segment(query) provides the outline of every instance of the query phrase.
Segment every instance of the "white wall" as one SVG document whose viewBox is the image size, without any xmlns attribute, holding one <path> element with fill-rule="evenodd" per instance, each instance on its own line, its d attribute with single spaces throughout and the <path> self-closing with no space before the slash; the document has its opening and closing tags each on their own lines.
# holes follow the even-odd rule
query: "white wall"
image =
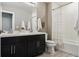
<svg viewBox="0 0 79 59">
<path fill-rule="evenodd" d="M 21 5 L 20 6 L 18 6 L 20 4 L 16 3 L 14 4 L 14 3 L 11 4 L 11 2 L 8 2 L 8 3 L 2 3 L 2 10 L 10 11 L 15 13 L 15 26 L 17 26 L 17 25 L 20 26 L 21 25 L 21 22 L 23 20 L 25 21 L 25 24 L 27 24 L 27 21 L 32 19 L 32 9 L 30 9 L 29 7 L 27 9 L 26 6 L 24 6 L 22 7 Z M 12 4 L 13 4 L 13 5 Z M 21 7 L 20 6 L 21 6 Z M 31 11 L 30 11 L 31 10 Z"/>
<path fill-rule="evenodd" d="M 48 39 L 51 40 L 52 38 L 52 9 L 51 11 L 52 7 L 51 3 L 48 3 L 48 12 L 47 10 L 48 14 L 47 17 L 48 15 L 48 21 L 47 19 L 48 24 L 47 29 L 48 27 Z"/>
</svg>

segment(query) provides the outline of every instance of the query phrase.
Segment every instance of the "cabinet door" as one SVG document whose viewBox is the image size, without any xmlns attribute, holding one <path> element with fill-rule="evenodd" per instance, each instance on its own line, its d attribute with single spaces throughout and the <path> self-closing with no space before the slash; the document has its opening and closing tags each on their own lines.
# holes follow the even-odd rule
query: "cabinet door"
<svg viewBox="0 0 79 59">
<path fill-rule="evenodd" d="M 14 38 L 16 39 L 15 47 L 14 45 L 14 51 L 15 57 L 25 57 L 26 55 L 25 42 L 26 38 L 25 40 L 25 37 L 21 36 L 23 37 L 18 37 Z"/>
<path fill-rule="evenodd" d="M 45 35 L 37 35 L 37 41 L 36 45 L 37 53 L 40 54 L 44 52 L 45 50 Z"/>
<path fill-rule="evenodd" d="M 11 46 L 9 45 L 2 45 L 1 48 L 1 56 L 4 57 L 10 57 L 11 55 Z"/>
<path fill-rule="evenodd" d="M 35 52 L 37 55 L 42 54 L 45 50 L 45 35 L 37 35 L 34 37 L 36 41 L 35 48 Z"/>
<path fill-rule="evenodd" d="M 11 57 L 13 54 L 13 46 L 12 48 L 13 44 L 12 46 L 13 39 L 12 38 L 4 37 L 6 38 L 1 38 L 1 56 L 4 57 Z"/>
<path fill-rule="evenodd" d="M 28 56 L 31 57 L 36 55 L 35 51 L 36 49 L 36 39 L 34 39 L 34 36 L 28 36 L 27 40 L 28 38 Z"/>
<path fill-rule="evenodd" d="M 30 36 L 27 37 L 29 37 L 28 42 L 28 56 L 36 56 L 43 53 L 45 50 L 45 36 L 43 35 L 34 35 Z"/>
</svg>

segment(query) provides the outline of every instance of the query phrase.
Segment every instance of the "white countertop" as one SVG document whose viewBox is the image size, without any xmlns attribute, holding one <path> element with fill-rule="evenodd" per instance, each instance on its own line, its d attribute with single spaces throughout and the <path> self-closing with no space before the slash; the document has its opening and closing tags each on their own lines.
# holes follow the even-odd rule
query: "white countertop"
<svg viewBox="0 0 79 59">
<path fill-rule="evenodd" d="M 13 33 L 4 33 L 0 34 L 0 37 L 9 37 L 20 36 L 24 36 L 27 35 L 25 36 L 33 35 L 46 34 L 47 37 L 47 33 L 43 32 L 15 32 Z"/>
</svg>

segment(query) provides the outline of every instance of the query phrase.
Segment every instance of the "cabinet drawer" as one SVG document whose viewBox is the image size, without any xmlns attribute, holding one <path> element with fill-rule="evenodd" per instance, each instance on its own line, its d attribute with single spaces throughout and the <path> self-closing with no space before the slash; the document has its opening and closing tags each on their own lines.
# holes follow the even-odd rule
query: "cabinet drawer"
<svg viewBox="0 0 79 59">
<path fill-rule="evenodd" d="M 1 45 L 10 45 L 15 44 L 15 39 L 12 37 L 3 37 L 5 38 L 1 38 Z"/>
</svg>

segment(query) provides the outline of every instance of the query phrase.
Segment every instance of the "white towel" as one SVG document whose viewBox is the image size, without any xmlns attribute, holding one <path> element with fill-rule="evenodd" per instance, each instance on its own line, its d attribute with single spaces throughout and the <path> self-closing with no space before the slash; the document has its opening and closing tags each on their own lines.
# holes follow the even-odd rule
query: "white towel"
<svg viewBox="0 0 79 59">
<path fill-rule="evenodd" d="M 27 26 L 27 30 L 31 30 L 31 25 L 30 21 L 28 21 Z"/>
<path fill-rule="evenodd" d="M 34 32 L 38 32 L 37 27 L 37 17 L 33 17 L 32 20 L 32 31 Z"/>
<path fill-rule="evenodd" d="M 25 30 L 26 29 L 24 21 L 22 21 L 21 25 L 21 29 L 22 28 Z"/>
<path fill-rule="evenodd" d="M 41 20 L 42 19 L 38 18 L 38 25 L 37 23 L 38 27 L 38 31 L 41 30 L 42 30 L 42 25 Z"/>
</svg>

